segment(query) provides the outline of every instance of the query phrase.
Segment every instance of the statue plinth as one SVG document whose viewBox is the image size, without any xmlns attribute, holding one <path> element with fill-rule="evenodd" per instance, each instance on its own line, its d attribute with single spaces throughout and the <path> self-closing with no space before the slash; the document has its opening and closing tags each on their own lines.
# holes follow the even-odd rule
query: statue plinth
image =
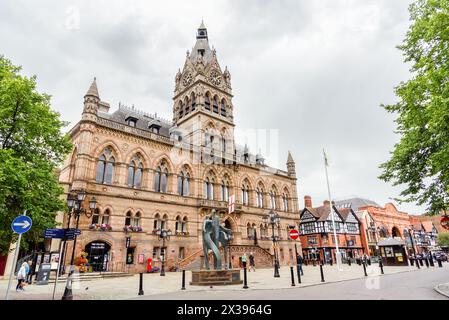
<svg viewBox="0 0 449 320">
<path fill-rule="evenodd" d="M 242 284 L 244 280 L 241 280 L 240 273 L 240 269 L 233 269 L 229 270 L 206 270 L 192 271 L 192 280 L 189 285 L 207 286 L 214 285 L 235 285 Z"/>
</svg>

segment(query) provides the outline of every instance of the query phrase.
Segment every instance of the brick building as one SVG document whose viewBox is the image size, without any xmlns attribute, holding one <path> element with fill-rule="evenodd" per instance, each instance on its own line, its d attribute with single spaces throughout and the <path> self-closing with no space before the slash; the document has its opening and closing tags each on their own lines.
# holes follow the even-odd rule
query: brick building
<svg viewBox="0 0 449 320">
<path fill-rule="evenodd" d="M 98 208 L 92 217 L 82 216 L 80 220 L 81 233 L 77 241 L 76 256 L 85 250 L 90 261 L 98 261 L 97 270 L 116 270 L 120 268 L 134 272 L 144 271 L 146 259 L 152 257 L 156 262 L 165 255 L 168 267 L 175 265 L 182 267 L 197 266 L 202 252 L 202 221 L 214 208 L 219 213 L 223 224 L 234 231 L 231 253 L 235 264 L 243 253 L 253 252 L 259 265 L 272 265 L 273 250 L 268 227 L 262 223 L 262 217 L 273 208 L 281 217 L 280 226 L 275 231 L 279 241 L 281 264 L 288 264 L 293 257 L 287 234 L 289 227 L 298 221 L 298 212 L 295 164 L 290 152 L 287 157 L 286 170 L 266 166 L 262 154 L 251 154 L 248 149 L 237 146 L 234 140 L 234 110 L 230 71 L 226 67 L 223 72 L 218 62 L 215 49 L 210 49 L 207 30 L 202 23 L 197 32 L 196 42 L 191 52 L 187 52 L 183 69 L 176 74 L 173 101 L 173 121 L 168 121 L 120 103 L 118 110 L 111 112 L 109 104 L 101 100 L 95 79 L 85 95 L 81 120 L 69 132 L 74 148 L 60 174 L 60 181 L 67 195 L 72 190 L 84 189 L 89 193 L 86 202 L 95 195 Z M 164 247 L 156 234 L 159 229 L 170 229 L 173 235 Z M 235 212 L 228 214 L 228 199 L 235 194 Z M 68 252 L 72 251 L 69 242 Z"/>
<path fill-rule="evenodd" d="M 354 211 L 350 208 L 338 208 L 333 204 L 333 219 L 331 215 L 331 206 L 329 201 L 324 201 L 323 205 L 319 207 L 313 207 L 311 197 L 305 196 L 304 208 L 300 215 L 300 237 L 303 255 L 307 259 L 323 259 L 327 263 L 336 261 L 336 244 L 333 229 L 333 220 L 335 220 L 335 228 L 337 235 L 339 249 L 343 259 L 350 258 L 356 258 L 360 256 L 364 253 L 361 236 L 361 223 Z"/>
</svg>

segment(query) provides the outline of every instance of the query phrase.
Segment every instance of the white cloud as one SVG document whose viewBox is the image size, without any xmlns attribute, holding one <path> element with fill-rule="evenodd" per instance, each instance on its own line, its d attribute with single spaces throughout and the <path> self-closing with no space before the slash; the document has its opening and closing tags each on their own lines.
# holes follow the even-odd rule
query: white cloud
<svg viewBox="0 0 449 320">
<path fill-rule="evenodd" d="M 171 119 L 172 96 L 176 71 L 183 65 L 186 51 L 193 47 L 196 29 L 203 17 L 208 28 L 210 41 L 216 48 L 222 67 L 227 65 L 232 75 L 236 125 L 241 128 L 279 129 L 279 155 L 267 155 L 267 159 L 278 159 L 283 167 L 287 154 L 290 149 L 297 163 L 300 203 L 304 194 L 310 194 L 317 204 L 327 197 L 322 160 L 322 148 L 326 147 L 333 164 L 330 173 L 333 192 L 336 197 L 355 194 L 373 199 L 381 204 L 398 195 L 400 190 L 378 180 L 378 165 L 387 159 L 395 140 L 393 118 L 378 106 L 395 101 L 393 87 L 409 77 L 408 68 L 395 46 L 401 42 L 408 26 L 408 7 L 410 0 L 356 0 L 212 1 L 134 1 L 130 3 L 121 1 L 17 1 L 0 3 L 0 33 L 1 53 L 23 67 L 25 73 L 38 75 L 39 89 L 53 95 L 53 105 L 72 125 L 80 119 L 83 97 L 92 79 L 96 75 L 101 98 L 116 108 L 119 101 Z M 419 212 L 420 208 L 404 204 L 401 209 Z"/>
</svg>

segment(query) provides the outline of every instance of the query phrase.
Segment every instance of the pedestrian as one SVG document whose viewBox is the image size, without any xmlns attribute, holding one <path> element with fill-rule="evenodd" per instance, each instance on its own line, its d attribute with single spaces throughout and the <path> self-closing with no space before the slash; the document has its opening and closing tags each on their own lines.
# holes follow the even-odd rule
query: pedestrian
<svg viewBox="0 0 449 320">
<path fill-rule="evenodd" d="M 255 259 L 253 254 L 251 251 L 249 258 L 250 265 L 249 270 L 250 272 L 251 270 L 252 269 L 255 273 Z"/>
<path fill-rule="evenodd" d="M 25 281 L 27 277 L 27 275 L 29 271 L 29 266 L 27 262 L 23 262 L 17 274 L 17 278 L 18 282 L 16 287 L 16 291 L 20 290 L 23 291 L 24 291 Z"/>
<path fill-rule="evenodd" d="M 246 268 L 247 262 L 247 257 L 245 252 L 242 256 L 241 262 L 242 261 L 243 268 Z"/>
<path fill-rule="evenodd" d="M 303 260 L 302 256 L 298 254 L 297 257 L 297 270 L 302 276 L 304 275 L 302 266 L 303 264 Z"/>
</svg>

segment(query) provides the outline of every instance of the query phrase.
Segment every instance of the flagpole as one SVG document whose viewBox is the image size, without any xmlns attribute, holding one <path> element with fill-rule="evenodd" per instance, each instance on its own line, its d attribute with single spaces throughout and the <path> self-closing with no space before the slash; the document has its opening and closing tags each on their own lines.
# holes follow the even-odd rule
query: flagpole
<svg viewBox="0 0 449 320">
<path fill-rule="evenodd" d="M 327 167 L 328 165 L 326 154 L 323 147 L 324 163 L 325 171 L 326 175 L 327 187 L 328 191 L 328 195 L 330 203 L 330 213 L 332 221 L 334 238 L 336 247 L 336 257 L 338 270 L 341 271 L 341 258 L 339 250 L 339 242 L 337 236 L 333 211 L 333 206 L 331 194 Z"/>
</svg>

